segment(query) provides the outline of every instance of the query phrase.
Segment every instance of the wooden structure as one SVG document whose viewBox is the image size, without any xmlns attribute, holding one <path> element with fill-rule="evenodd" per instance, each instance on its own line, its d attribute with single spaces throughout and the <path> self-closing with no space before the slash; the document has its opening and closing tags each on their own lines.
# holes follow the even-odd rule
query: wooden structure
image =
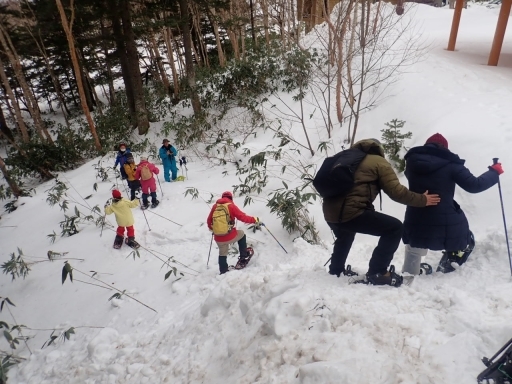
<svg viewBox="0 0 512 384">
<path fill-rule="evenodd" d="M 499 60 L 505 34 L 512 5 L 512 0 L 502 0 L 502 2 L 491 49 L 488 60 L 488 65 L 493 66 L 497 66 Z M 447 50 L 454 51 L 463 7 L 464 5 L 464 0 L 456 0 L 455 9 L 451 29 Z"/>
<path fill-rule="evenodd" d="M 306 32 L 308 32 L 315 26 L 323 22 L 325 17 L 325 9 L 329 15 L 334 7 L 341 0 L 297 0 L 297 4 L 298 20 L 304 22 L 306 26 Z"/>
</svg>

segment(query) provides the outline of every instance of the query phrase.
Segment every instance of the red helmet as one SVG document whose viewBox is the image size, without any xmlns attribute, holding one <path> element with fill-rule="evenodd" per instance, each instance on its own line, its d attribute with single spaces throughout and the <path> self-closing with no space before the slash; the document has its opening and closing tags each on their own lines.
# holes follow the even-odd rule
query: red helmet
<svg viewBox="0 0 512 384">
<path fill-rule="evenodd" d="M 222 193 L 222 198 L 230 198 L 228 199 L 233 200 L 233 196 L 232 192 L 228 191 L 226 191 Z"/>
</svg>

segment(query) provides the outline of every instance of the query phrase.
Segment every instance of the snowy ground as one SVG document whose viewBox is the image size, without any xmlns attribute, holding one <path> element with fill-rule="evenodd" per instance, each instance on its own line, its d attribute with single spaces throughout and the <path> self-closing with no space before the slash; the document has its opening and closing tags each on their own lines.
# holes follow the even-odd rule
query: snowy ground
<svg viewBox="0 0 512 384">
<path fill-rule="evenodd" d="M 9 372 L 11 383 L 385 383 L 474 383 L 477 374 L 484 368 L 480 357 L 492 355 L 512 334 L 512 290 L 497 187 L 476 196 L 458 191 L 457 199 L 468 216 L 478 244 L 469 262 L 452 275 L 435 274 L 417 279 L 410 287 L 372 287 L 348 284 L 348 279 L 329 276 L 322 265 L 330 256 L 330 249 L 291 239 L 261 202 L 246 208 L 248 214 L 260 216 L 288 251 L 286 255 L 267 232 L 248 233 L 257 253 L 247 269 L 219 276 L 214 245 L 209 269 L 205 268 L 211 238 L 204 224 L 209 209 L 203 200 L 183 196 L 186 187 L 196 187 L 204 198 L 230 188 L 237 180 L 231 165 L 217 168 L 196 161 L 189 164 L 189 179 L 183 183 L 163 184 L 162 203 L 154 212 L 180 223 L 181 227 L 147 211 L 150 230 L 140 210 L 135 210 L 137 240 L 145 247 L 135 261 L 126 246 L 120 251 L 112 249 L 114 233 L 107 228 L 102 235 L 94 225 L 85 226 L 78 235 L 59 239 L 51 245 L 46 235 L 58 230 L 64 213 L 44 202 L 52 183 L 40 186 L 33 197 L 23 198 L 17 211 L 2 216 L 0 232 L 2 263 L 19 246 L 27 256 L 45 258 L 48 251 L 69 252 L 71 265 L 124 291 L 156 310 L 157 314 L 128 298 L 107 300 L 116 292 L 77 281 L 95 282 L 75 271 L 75 283 L 60 284 L 63 261 L 36 263 L 26 279 L 12 282 L 5 275 L 0 278 L 1 296 L 10 298 L 17 306 L 10 308 L 18 323 L 37 330 L 25 330 L 32 355 L 21 345 L 17 353 L 28 360 Z M 363 116 L 359 137 L 379 137 L 383 123 L 395 118 L 407 120 L 407 128 L 415 133 L 409 145 L 421 145 L 429 135 L 439 131 L 448 139 L 451 150 L 467 160 L 468 167 L 476 174 L 484 172 L 494 156 L 502 159 L 506 173 L 501 177 L 507 213 L 512 213 L 512 155 L 509 149 L 512 89 L 512 34 L 506 36 L 500 68 L 485 67 L 498 11 L 476 5 L 463 12 L 456 53 L 445 51 L 452 11 L 419 6 L 415 15 L 431 45 L 429 54 L 388 91 L 389 99 Z M 98 192 L 94 191 L 96 160 L 61 177 L 71 188 L 67 195 L 84 205 L 82 197 L 94 194 L 86 203 L 102 207 L 114 182 L 98 182 Z M 364 273 L 375 239 L 358 235 L 348 259 L 355 269 Z M 178 267 L 186 276 L 173 283 L 174 277 L 164 281 L 165 269 L 156 257 L 173 256 L 190 268 Z M 54 328 L 64 329 L 77 328 L 70 340 L 40 350 Z M 312 210 L 325 243 L 329 245 L 332 239 L 318 203 Z M 384 198 L 383 212 L 403 218 L 404 208 Z M 403 246 L 394 257 L 398 270 L 403 260 Z M 426 261 L 436 265 L 440 253 L 429 253 Z M 0 319 L 12 324 L 11 314 L 4 308 Z M 2 338 L 2 350 L 9 348 Z M 255 149 L 263 144 L 255 140 Z M 105 158 L 106 166 L 114 162 Z"/>
</svg>

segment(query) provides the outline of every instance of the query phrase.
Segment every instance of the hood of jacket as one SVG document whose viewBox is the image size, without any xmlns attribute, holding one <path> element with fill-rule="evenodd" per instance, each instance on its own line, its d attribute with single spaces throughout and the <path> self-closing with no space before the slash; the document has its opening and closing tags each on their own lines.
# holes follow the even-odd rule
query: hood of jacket
<svg viewBox="0 0 512 384">
<path fill-rule="evenodd" d="M 356 148 L 368 154 L 371 154 L 378 155 L 384 158 L 384 153 L 382 145 L 376 141 L 372 139 L 366 139 L 358 141 L 350 148 Z"/>
<path fill-rule="evenodd" d="M 221 198 L 216 201 L 217 204 L 225 204 L 229 203 L 233 204 L 233 201 L 228 198 L 224 198 L 226 197 L 222 198 Z"/>
<path fill-rule="evenodd" d="M 406 166 L 408 170 L 418 174 L 429 174 L 436 171 L 450 163 L 454 163 L 463 165 L 465 161 L 455 154 L 446 149 L 441 148 L 434 144 L 425 144 L 427 145 L 412 148 L 405 156 Z"/>
</svg>

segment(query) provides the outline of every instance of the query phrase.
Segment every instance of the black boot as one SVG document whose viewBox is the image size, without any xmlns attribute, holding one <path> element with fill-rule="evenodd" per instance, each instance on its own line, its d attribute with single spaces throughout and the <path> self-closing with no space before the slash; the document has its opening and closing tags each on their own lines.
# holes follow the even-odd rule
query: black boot
<svg viewBox="0 0 512 384">
<path fill-rule="evenodd" d="M 145 193 L 143 193 L 142 196 L 142 204 L 141 208 L 143 209 L 147 209 L 149 206 L 148 197 L 149 195 Z"/>
<path fill-rule="evenodd" d="M 228 272 L 229 269 L 227 261 L 227 256 L 219 256 L 218 261 L 220 274 L 224 274 L 224 273 Z"/>
<path fill-rule="evenodd" d="M 395 267 L 391 264 L 389 271 L 383 274 L 379 273 L 373 274 L 371 275 L 367 274 L 366 278 L 369 284 L 376 285 L 388 285 L 398 287 L 403 283 L 403 277 L 395 273 Z"/>
<path fill-rule="evenodd" d="M 451 264 L 453 262 L 457 262 L 457 264 L 460 258 L 460 257 L 456 256 L 460 253 L 459 252 L 443 251 L 443 255 L 441 259 L 437 268 L 437 272 L 448 273 L 450 273 L 456 270 Z"/>
<path fill-rule="evenodd" d="M 156 192 L 151 192 L 151 197 L 152 203 L 151 207 L 154 208 L 157 206 L 158 206 L 159 202 L 157 199 L 156 194 Z"/>
</svg>

